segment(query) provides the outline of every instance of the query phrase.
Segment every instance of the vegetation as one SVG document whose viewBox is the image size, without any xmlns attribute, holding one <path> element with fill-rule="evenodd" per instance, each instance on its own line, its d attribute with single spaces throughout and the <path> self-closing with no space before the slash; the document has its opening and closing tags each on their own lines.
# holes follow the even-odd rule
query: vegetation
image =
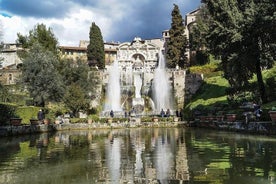
<svg viewBox="0 0 276 184">
<path fill-rule="evenodd" d="M 103 39 L 100 28 L 93 22 L 90 28 L 90 31 L 89 36 L 90 40 L 89 44 L 87 48 L 87 54 L 88 62 L 89 66 L 96 66 L 100 69 L 104 69 L 105 67 L 105 61 L 104 56 L 105 58 L 104 49 L 104 44 Z"/>
<path fill-rule="evenodd" d="M 55 67 L 54 63 L 59 62 L 53 53 L 49 51 L 45 51 L 40 44 L 36 43 L 31 48 L 27 56 L 23 61 L 22 72 L 22 80 L 27 86 L 29 92 L 34 101 L 34 104 L 40 106 L 45 107 L 45 102 L 50 101 L 61 101 L 64 94 L 64 90 L 65 88 L 62 79 L 60 75 Z"/>
<path fill-rule="evenodd" d="M 10 118 L 14 117 L 16 114 L 16 106 L 12 104 L 10 104 L 4 103 L 6 104 L 0 103 L 0 125 L 6 124 L 8 123 Z"/>
<path fill-rule="evenodd" d="M 24 36 L 18 33 L 17 43 L 22 44 L 23 48 L 25 48 L 24 52 L 19 53 L 23 61 L 22 70 L 22 78 L 21 82 L 27 87 L 32 102 L 27 105 L 46 106 L 51 106 L 58 103 L 63 106 L 60 108 L 50 107 L 51 109 L 47 109 L 47 112 L 51 118 L 66 112 L 72 112 L 77 117 L 77 111 L 82 110 L 90 113 L 95 111 L 89 110 L 89 102 L 93 99 L 100 82 L 99 81 L 100 79 L 95 69 L 89 66 L 83 61 L 79 60 L 75 61 L 70 59 L 63 59 L 58 57 L 57 48 L 58 41 L 50 28 L 46 28 L 45 24 L 38 24 L 29 33 L 29 35 Z M 102 53 L 104 58 L 104 51 L 102 37 L 99 28 L 94 24 L 91 25 L 93 41 L 92 48 L 96 42 L 96 45 L 102 44 Z M 9 90 L 1 86 L 0 89 L 3 92 L 0 96 L 3 101 L 10 101 L 15 98 L 9 94 Z M 99 38 L 101 38 L 101 42 L 98 42 Z M 99 61 L 104 63 L 104 59 Z M 96 54 L 100 53 L 97 49 Z"/>
<path fill-rule="evenodd" d="M 90 111 L 89 102 L 95 98 L 94 94 L 96 94 L 99 87 L 100 82 L 100 78 L 97 74 L 98 71 L 93 68 L 88 66 L 87 64 L 80 60 L 74 61 L 70 59 L 65 59 L 60 61 L 58 65 L 58 69 L 67 88 L 65 95 L 63 99 L 66 107 L 77 117 L 78 110 L 82 110 L 86 112 Z"/>
<path fill-rule="evenodd" d="M 214 63 L 210 63 L 202 66 L 195 66 L 190 68 L 190 70 L 196 73 L 205 72 L 204 84 L 201 87 L 197 93 L 185 107 L 184 111 L 185 111 L 185 119 L 193 118 L 194 113 L 199 112 L 204 114 L 213 113 L 217 113 L 220 111 L 241 113 L 241 109 L 238 107 L 244 102 L 253 102 L 256 98 L 255 94 L 250 92 L 246 92 L 242 93 L 234 98 L 235 99 L 230 99 L 226 92 L 229 86 L 228 81 L 221 75 L 213 75 L 213 71 L 217 71 L 219 74 L 219 68 L 214 68 L 219 66 Z M 274 106 L 276 105 L 276 101 L 275 100 L 262 105 L 263 113 L 263 118 L 268 120 L 267 112 Z M 263 75 L 265 80 L 270 79 L 271 76 L 276 77 L 275 69 L 276 71 L 276 65 L 271 69 L 263 71 Z M 254 86 L 257 82 L 257 78 L 256 76 L 250 81 L 250 85 Z M 275 98 L 275 89 L 274 91 L 274 96 L 273 94 L 270 99 Z M 204 71 L 205 67 L 206 68 L 212 68 L 212 70 L 208 70 L 208 69 Z M 266 85 L 270 85 L 267 82 Z"/>
<path fill-rule="evenodd" d="M 22 47 L 26 49 L 28 49 L 32 47 L 34 45 L 38 43 L 40 44 L 43 49 L 51 52 L 57 55 L 57 48 L 58 42 L 54 34 L 51 29 L 52 28 L 48 28 L 43 24 L 37 24 L 34 28 L 34 29 L 29 31 L 29 35 L 27 35 L 25 36 L 19 33 L 17 34 L 17 38 L 18 37 L 16 42 L 19 44 L 22 44 Z M 21 56 L 25 57 L 26 56 L 26 52 L 24 52 Z"/>
<path fill-rule="evenodd" d="M 197 39 L 195 39 L 195 44 L 202 48 L 205 45 L 209 52 L 222 60 L 221 64 L 224 76 L 228 81 L 230 85 L 230 89 L 226 92 L 232 96 L 239 95 L 250 89 L 252 93 L 257 93 L 260 102 L 265 104 L 268 100 L 268 96 L 262 74 L 262 67 L 271 68 L 276 59 L 275 52 L 275 34 L 276 30 L 275 25 L 275 14 L 276 6 L 271 6 L 274 2 L 273 0 L 261 1 L 250 0 L 246 1 L 205 0 L 202 13 L 201 13 L 194 31 L 194 38 L 199 38 L 199 37 L 203 38 L 199 44 Z M 256 74 L 257 80 L 257 86 L 252 87 L 249 80 Z"/>
<path fill-rule="evenodd" d="M 170 38 L 169 39 L 167 45 L 167 51 L 166 55 L 167 63 L 168 68 L 175 68 L 178 64 L 178 66 L 183 68 L 188 63 L 185 63 L 187 59 L 187 57 L 185 54 L 187 47 L 188 44 L 186 36 L 184 34 L 185 28 L 183 20 L 179 10 L 178 6 L 174 4 L 174 8 L 171 14 L 172 16 L 172 20 L 171 27 L 169 31 Z"/>
<path fill-rule="evenodd" d="M 89 107 L 89 102 L 86 97 L 85 99 L 85 93 L 81 90 L 83 90 L 80 86 L 80 85 L 76 83 L 72 83 L 68 88 L 68 89 L 65 94 L 64 98 L 64 102 L 67 107 L 71 110 L 74 115 L 78 115 L 77 114 L 80 110 L 84 110 L 87 111 Z"/>
</svg>

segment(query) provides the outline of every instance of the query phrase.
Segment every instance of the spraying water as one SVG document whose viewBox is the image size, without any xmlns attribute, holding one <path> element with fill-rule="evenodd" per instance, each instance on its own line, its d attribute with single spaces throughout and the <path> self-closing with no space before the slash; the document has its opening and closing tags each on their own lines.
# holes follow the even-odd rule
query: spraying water
<svg viewBox="0 0 276 184">
<path fill-rule="evenodd" d="M 107 93 L 107 97 L 105 107 L 105 111 L 111 111 L 109 110 L 117 111 L 121 111 L 121 100 L 120 81 L 120 74 L 118 62 L 116 59 L 110 69 L 109 73 L 109 77 Z"/>
<path fill-rule="evenodd" d="M 159 52 L 159 62 L 158 66 L 155 70 L 155 72 L 153 82 L 153 98 L 155 106 L 155 110 L 160 112 L 162 108 L 163 109 L 165 110 L 168 109 L 172 109 L 171 90 L 166 71 L 166 66 L 164 57 L 161 50 Z"/>
<path fill-rule="evenodd" d="M 134 79 L 135 93 L 135 98 L 141 98 L 141 92 L 142 80 L 139 73 L 135 73 L 134 75 Z"/>
</svg>

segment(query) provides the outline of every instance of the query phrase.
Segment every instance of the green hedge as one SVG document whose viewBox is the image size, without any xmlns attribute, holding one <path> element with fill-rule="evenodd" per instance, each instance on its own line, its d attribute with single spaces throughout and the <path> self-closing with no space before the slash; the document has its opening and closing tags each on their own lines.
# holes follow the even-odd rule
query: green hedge
<svg viewBox="0 0 276 184">
<path fill-rule="evenodd" d="M 22 117 L 22 123 L 24 124 L 28 124 L 30 123 L 30 119 L 35 118 L 35 119 L 37 118 L 37 114 L 40 108 L 41 107 L 29 106 L 18 106 L 16 110 L 16 114 L 20 116 L 21 119 Z"/>
</svg>

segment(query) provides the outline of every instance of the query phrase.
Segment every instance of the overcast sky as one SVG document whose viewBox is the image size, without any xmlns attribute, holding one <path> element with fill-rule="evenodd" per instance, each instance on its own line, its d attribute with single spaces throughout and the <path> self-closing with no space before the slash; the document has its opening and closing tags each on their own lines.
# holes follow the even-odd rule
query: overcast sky
<svg viewBox="0 0 276 184">
<path fill-rule="evenodd" d="M 17 32 L 27 36 L 29 31 L 33 29 L 36 24 L 44 24 L 52 29 L 59 42 L 59 45 L 74 46 L 78 46 L 80 40 L 89 40 L 89 32 L 92 22 L 95 22 L 101 30 L 104 41 L 108 42 L 113 41 L 120 42 L 131 41 L 137 36 L 143 39 L 156 38 L 162 37 L 162 31 L 170 28 L 171 20 L 171 12 L 173 8 L 173 3 L 179 6 L 183 19 L 188 12 L 192 11 L 200 6 L 200 0 L 0 0 L 0 22 L 3 36 L 1 40 L 7 43 L 14 43 L 17 38 Z"/>
</svg>

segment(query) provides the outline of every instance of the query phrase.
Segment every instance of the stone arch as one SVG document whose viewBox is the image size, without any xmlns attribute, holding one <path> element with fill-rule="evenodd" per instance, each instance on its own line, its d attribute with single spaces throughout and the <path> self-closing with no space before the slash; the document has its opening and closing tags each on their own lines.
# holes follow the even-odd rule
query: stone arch
<svg viewBox="0 0 276 184">
<path fill-rule="evenodd" d="M 132 55 L 131 58 L 133 62 L 133 68 L 136 69 L 141 69 L 145 66 L 144 65 L 146 58 L 142 53 L 136 53 Z"/>
</svg>

